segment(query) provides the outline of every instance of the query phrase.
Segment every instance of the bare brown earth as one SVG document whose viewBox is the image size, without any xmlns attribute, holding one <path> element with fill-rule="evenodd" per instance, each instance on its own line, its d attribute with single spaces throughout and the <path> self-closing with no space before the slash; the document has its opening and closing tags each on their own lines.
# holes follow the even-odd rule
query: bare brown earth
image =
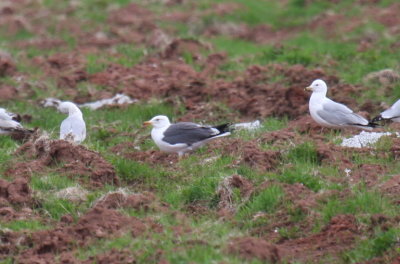
<svg viewBox="0 0 400 264">
<path fill-rule="evenodd" d="M 278 263 L 281 259 L 278 247 L 262 239 L 251 237 L 244 237 L 242 238 L 237 238 L 232 240 L 228 246 L 228 252 L 238 254 L 244 258 L 250 260 L 256 258 L 273 263 Z"/>
<path fill-rule="evenodd" d="M 30 234 L 2 231 L 2 243 L 0 249 L 0 256 L 11 254 L 19 253 L 18 263 L 54 263 L 56 255 L 59 255 L 61 259 L 65 259 L 65 263 L 76 263 L 77 261 L 74 256 L 74 251 L 79 247 L 85 246 L 95 240 L 108 237 L 120 236 L 124 234 L 130 234 L 134 237 L 140 236 L 147 232 L 160 232 L 161 225 L 149 219 L 145 221 L 134 217 L 129 217 L 119 212 L 117 208 L 131 208 L 137 210 L 155 208 L 154 197 L 151 193 L 124 195 L 120 193 L 111 193 L 100 200 L 89 210 L 76 221 L 69 215 L 63 216 L 55 228 L 47 230 L 36 231 Z M 121 261 L 111 263 L 133 263 L 134 257 L 131 252 L 113 252 L 111 255 L 115 255 L 113 261 Z M 90 263 L 95 259 L 104 263 L 111 257 L 103 254 L 89 259 L 85 263 Z M 15 244 L 18 239 L 18 245 L 23 245 L 25 249 L 22 249 Z"/>
<path fill-rule="evenodd" d="M 320 68 L 307 68 L 301 65 L 276 64 L 265 66 L 253 65 L 241 72 L 228 72 L 221 70 L 221 66 L 230 59 L 226 53 L 214 52 L 212 45 L 195 40 L 178 38 L 173 29 L 158 27 L 158 21 L 179 21 L 196 25 L 202 16 L 227 14 L 242 7 L 236 4 L 216 4 L 210 10 L 187 12 L 167 12 L 160 16 L 137 4 L 110 10 L 107 19 L 108 30 L 97 24 L 89 30 L 83 30 L 88 22 L 71 16 L 80 10 L 71 0 L 63 10 L 53 10 L 26 0 L 1 2 L 0 13 L 0 24 L 10 38 L 22 30 L 36 36 L 28 40 L 19 40 L 14 44 L 21 49 L 22 57 L 28 48 L 47 49 L 67 47 L 66 41 L 53 36 L 47 25 L 52 24 L 55 32 L 69 32 L 78 41 L 72 52 L 59 51 L 45 56 L 35 56 L 28 61 L 44 73 L 35 85 L 35 89 L 48 90 L 44 79 L 54 80 L 62 95 L 77 102 L 99 99 L 121 92 L 141 100 L 157 97 L 173 104 L 182 103 L 187 113 L 180 120 L 199 119 L 213 121 L 226 117 L 219 105 L 220 101 L 237 111 L 238 115 L 231 116 L 234 121 L 273 116 L 290 118 L 288 128 L 273 132 L 265 132 L 256 140 L 245 141 L 233 138 L 215 141 L 208 149 L 237 157 L 232 166 L 245 164 L 260 172 L 274 172 L 282 159 L 282 151 L 261 149 L 260 144 L 264 142 L 279 150 L 288 144 L 299 144 L 306 139 L 315 142 L 319 163 L 338 167 L 342 174 L 346 168 L 352 170 L 345 183 L 349 185 L 364 181 L 368 187 L 378 186 L 379 190 L 399 204 L 400 176 L 394 175 L 382 182 L 381 176 L 389 169 L 379 164 L 354 164 L 351 154 L 370 155 L 369 149 L 350 149 L 346 151 L 325 141 L 320 127 L 307 116 L 309 95 L 303 90 L 313 79 L 322 78 L 329 83 L 331 97 L 359 111 L 376 112 L 376 106 L 368 102 L 358 107 L 354 98 L 361 93 L 363 87 L 340 82 L 338 77 Z M 285 261 L 318 261 L 329 255 L 334 261 L 344 251 L 354 246 L 357 239 L 363 236 L 363 229 L 352 215 L 337 215 L 316 234 L 312 229 L 319 216 L 313 208 L 329 196 L 346 197 L 349 191 L 322 193 L 316 193 L 301 184 L 286 184 L 267 181 L 258 186 L 244 176 L 232 175 L 220 183 L 217 192 L 219 202 L 216 210 L 194 204 L 188 205 L 185 212 L 176 213 L 176 218 L 185 219 L 186 213 L 203 216 L 213 210 L 220 218 L 231 219 L 238 206 L 232 202 L 233 190 L 237 189 L 245 200 L 257 191 L 274 184 L 281 186 L 285 193 L 285 201 L 306 215 L 302 224 L 294 223 L 288 211 L 282 210 L 274 215 L 261 215 L 256 217 L 272 220 L 267 224 L 250 229 L 250 236 L 233 238 L 227 245 L 220 245 L 228 252 L 246 259 L 256 258 L 274 263 Z M 159 203 L 155 194 L 145 192 L 136 194 L 111 193 L 98 201 L 86 212 L 78 216 L 65 215 L 49 229 L 30 233 L 0 230 L 0 258 L 14 256 L 18 263 L 78 263 L 75 254 L 80 247 L 89 245 L 95 240 L 129 234 L 136 237 L 159 232 L 164 227 L 153 219 L 141 219 L 120 213 L 121 208 L 160 212 L 168 210 L 168 205 Z M 17 149 L 5 174 L 10 180 L 0 180 L 0 221 L 5 222 L 17 219 L 44 220 L 32 212 L 37 205 L 28 183 L 32 173 L 44 174 L 53 171 L 75 178 L 88 188 L 96 189 L 108 184 L 118 185 L 120 181 L 112 165 L 96 152 L 64 141 L 35 137 Z M 395 4 L 386 8 L 377 8 L 374 1 L 359 0 L 364 8 L 359 16 L 348 18 L 336 13 L 323 14 L 314 18 L 306 28 L 310 30 L 325 30 L 327 37 L 337 37 L 365 23 L 363 16 L 371 16 L 392 34 L 399 34 L 400 4 Z M 281 41 L 295 36 L 300 29 L 296 28 L 277 30 L 266 24 L 254 26 L 230 23 L 213 23 L 198 30 L 204 36 L 227 35 L 252 42 L 277 44 Z M 143 58 L 139 63 L 129 67 L 107 61 L 101 61 L 106 67 L 95 73 L 88 73 L 85 55 L 106 53 L 118 57 L 125 56 L 112 50 L 116 44 L 135 44 L 153 48 L 156 52 Z M 27 99 L 34 93 L 32 85 L 23 78 L 28 73 L 20 72 L 10 54 L 0 51 L 0 77 L 21 77 L 18 85 L 0 83 L 0 100 Z M 145 163 L 166 166 L 177 162 L 177 157 L 154 150 L 133 151 L 134 144 L 123 143 L 110 149 L 126 158 Z M 81 263 L 136 263 L 137 257 L 130 251 L 113 249 L 83 261 Z M 361 53 L 371 50 L 379 37 L 366 34 L 355 40 Z M 397 224 L 399 220 L 382 215 L 371 218 L 372 227 L 379 226 L 384 229 Z M 400 156 L 400 141 L 395 139 L 389 153 L 377 152 L 373 155 L 392 155 L 396 161 Z M 299 233 L 293 237 L 281 237 L 275 229 L 299 227 Z M 84 92 L 77 88 L 82 83 L 96 85 L 102 88 Z M 398 258 L 388 260 L 383 256 L 367 263 L 400 263 Z M 190 231 L 187 226 L 178 225 L 174 228 L 177 236 Z M 189 54 L 199 69 L 182 58 Z M 165 5 L 177 5 L 185 1 L 169 0 Z M 160 252 L 154 259 L 160 263 L 165 263 Z M 283 80 L 276 81 L 277 76 Z"/>
<path fill-rule="evenodd" d="M 228 246 L 230 252 L 238 254 L 247 259 L 256 258 L 269 261 L 275 263 L 282 261 L 309 261 L 313 262 L 322 257 L 326 258 L 330 256 L 334 257 L 339 252 L 348 248 L 354 243 L 359 231 L 354 216 L 348 215 L 338 215 L 331 220 L 329 224 L 322 229 L 319 233 L 303 238 L 289 240 L 277 245 L 271 244 L 263 239 L 251 237 L 237 238 L 232 240 Z"/>
<path fill-rule="evenodd" d="M 27 180 L 24 178 L 17 178 L 11 182 L 5 181 L 7 180 L 0 179 L 0 219 L 2 222 L 6 222 L 14 220 L 35 219 L 40 219 L 32 209 L 36 205 L 37 201 L 32 197 L 32 192 Z"/>
<path fill-rule="evenodd" d="M 85 245 L 94 239 L 98 239 L 125 233 L 128 230 L 134 237 L 142 234 L 147 228 L 145 223 L 134 217 L 128 217 L 113 209 L 107 209 L 103 207 L 95 207 L 82 216 L 75 224 L 65 225 L 61 224 L 56 228 L 49 230 L 35 232 L 23 242 L 29 248 L 20 253 L 19 263 L 32 263 L 31 260 L 40 261 L 47 263 L 52 263 L 56 253 L 71 252 L 74 248 Z"/>
<path fill-rule="evenodd" d="M 119 181 L 118 177 L 115 172 L 113 166 L 103 159 L 98 153 L 91 151 L 80 145 L 74 145 L 66 141 L 60 140 L 50 140 L 45 136 L 38 135 L 34 137 L 15 151 L 15 156 L 25 161 L 16 161 L 6 170 L 5 175 L 12 177 L 23 177 L 29 179 L 32 173 L 41 172 L 47 172 L 53 170 L 61 172 L 68 177 L 75 177 L 81 182 L 91 188 L 101 187 L 105 184 L 113 184 L 118 185 Z M 57 167 L 58 164 L 63 164 L 61 167 Z"/>
<path fill-rule="evenodd" d="M 96 31 L 92 32 L 84 32 L 79 29 L 86 23 L 82 21 L 71 21 L 69 16 L 56 26 L 61 30 L 70 30 L 79 39 L 76 50 L 71 53 L 57 53 L 47 56 L 37 56 L 32 59 L 33 64 L 40 67 L 46 76 L 56 80 L 58 87 L 77 102 L 108 97 L 116 92 L 123 92 L 135 98 L 146 99 L 153 97 L 180 97 L 189 113 L 198 111 L 199 106 L 210 98 L 223 102 L 239 111 L 243 116 L 254 117 L 278 116 L 299 117 L 307 112 L 308 94 L 302 90 L 315 78 L 324 78 L 330 85 L 332 95 L 339 101 L 354 106 L 354 100 L 348 95 L 357 95 L 360 87 L 340 83 L 338 78 L 327 73 L 321 69 L 309 69 L 299 65 L 290 66 L 286 65 L 250 66 L 246 71 L 238 73 L 220 72 L 219 67 L 227 58 L 226 54 L 216 53 L 205 57 L 201 51 L 213 49 L 209 44 L 190 39 L 182 39 L 171 37 L 169 32 L 165 32 L 159 28 L 154 21 L 160 18 L 148 10 L 136 4 L 131 4 L 126 7 L 110 11 L 108 19 L 110 29 L 109 32 Z M 115 63 L 105 62 L 106 69 L 90 75 L 86 70 L 85 54 L 111 51 L 107 48 L 117 44 L 133 42 L 154 45 L 159 53 L 144 59 L 140 63 L 129 68 Z M 46 34 L 45 24 L 38 14 L 33 14 L 24 0 L 15 4 L 10 2 L 6 10 L 3 25 L 17 29 L 21 27 L 30 32 Z M 246 39 L 264 43 L 262 35 L 275 34 L 266 24 L 245 30 Z M 101 91 L 91 91 L 85 94 L 79 93 L 75 88 L 80 82 L 88 82 L 104 87 Z M 217 5 L 217 9 L 206 10 L 205 14 L 228 13 L 237 9 L 238 5 Z M 185 54 L 190 54 L 201 70 L 197 71 L 180 57 Z M 5 56 L 4 63 L 4 72 L 11 73 L 15 71 L 12 61 Z M 5 88 L 6 98 L 18 98 L 20 94 Z M 22 45 L 45 46 L 41 39 L 35 42 Z M 233 75 L 237 77 L 233 81 L 215 77 Z M 285 82 L 277 82 L 271 81 L 276 76 L 283 76 Z M 74 14 L 78 7 L 70 5 L 68 12 Z M 44 9 L 39 11 L 47 14 L 48 10 Z M 23 20 L 21 14 L 25 15 Z"/>
</svg>

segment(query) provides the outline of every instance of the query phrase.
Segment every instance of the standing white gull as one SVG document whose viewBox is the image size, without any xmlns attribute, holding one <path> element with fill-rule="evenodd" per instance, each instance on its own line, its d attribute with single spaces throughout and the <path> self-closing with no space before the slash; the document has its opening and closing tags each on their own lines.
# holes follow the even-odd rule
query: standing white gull
<svg viewBox="0 0 400 264">
<path fill-rule="evenodd" d="M 311 85 L 305 89 L 313 92 L 310 98 L 309 103 L 309 110 L 312 118 L 319 124 L 323 126 L 334 128 L 340 128 L 353 127 L 370 130 L 377 125 L 370 122 L 363 117 L 355 113 L 345 105 L 336 102 L 326 97 L 327 91 L 328 89 L 326 83 L 322 80 L 318 79 L 313 81 Z"/>
<path fill-rule="evenodd" d="M 377 117 L 373 118 L 372 122 L 374 122 L 384 120 L 390 120 L 396 122 L 400 122 L 400 100 L 398 100 L 388 109 L 383 112 L 379 115 Z"/>
<path fill-rule="evenodd" d="M 58 107 L 59 111 L 65 114 L 68 114 L 68 117 L 62 121 L 60 128 L 60 139 L 71 141 L 79 144 L 79 143 L 83 142 L 86 137 L 86 126 L 83 117 L 82 113 L 78 107 L 74 103 L 70 102 L 61 102 Z"/>
<path fill-rule="evenodd" d="M 228 123 L 217 126 L 205 126 L 189 122 L 180 122 L 175 124 L 171 124 L 167 116 L 159 115 L 152 118 L 151 120 L 144 122 L 144 125 L 152 125 L 151 137 L 155 143 L 162 151 L 178 153 L 179 157 L 190 151 L 195 150 L 209 141 L 216 138 L 230 135 Z"/>
</svg>

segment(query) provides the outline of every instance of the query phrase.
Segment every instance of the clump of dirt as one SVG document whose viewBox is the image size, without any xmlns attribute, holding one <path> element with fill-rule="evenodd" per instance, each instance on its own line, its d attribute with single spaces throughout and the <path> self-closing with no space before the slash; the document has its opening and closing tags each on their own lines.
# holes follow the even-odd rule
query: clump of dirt
<svg viewBox="0 0 400 264">
<path fill-rule="evenodd" d="M 337 258 L 339 253 L 350 248 L 355 243 L 356 237 L 360 234 L 355 217 L 351 215 L 337 215 L 331 219 L 328 225 L 323 228 L 319 233 L 307 237 L 289 240 L 279 245 L 279 249 L 284 260 L 289 261 L 306 261 L 315 262 L 328 256 L 333 258 Z"/>
<path fill-rule="evenodd" d="M 89 259 L 85 261 L 81 262 L 84 264 L 90 264 L 94 263 L 103 264 L 133 264 L 137 263 L 137 262 L 131 251 L 127 249 L 123 250 L 119 250 L 113 249 L 109 251 L 95 256 L 89 257 Z"/>
<path fill-rule="evenodd" d="M 53 170 L 64 174 L 70 177 L 78 177 L 79 181 L 90 188 L 95 188 L 104 186 L 104 184 L 109 184 L 118 185 L 119 180 L 112 165 L 103 159 L 99 154 L 80 145 L 75 145 L 63 140 L 50 140 L 45 136 L 39 136 L 26 143 L 16 150 L 15 155 L 18 157 L 23 157 L 24 161 L 12 164 L 7 170 L 5 174 L 12 177 L 30 177 L 31 173 Z M 62 164 L 61 167 L 57 165 Z"/>
<path fill-rule="evenodd" d="M 132 68 L 128 68 L 115 64 L 110 64 L 106 70 L 89 76 L 90 82 L 110 88 L 117 89 L 124 87 L 121 92 L 138 99 L 147 99 L 153 96 L 159 97 L 162 96 L 172 96 L 180 95 L 186 99 L 199 98 L 195 101 L 201 101 L 205 94 L 199 90 L 193 91 L 193 89 L 203 86 L 203 82 L 197 81 L 199 74 L 192 67 L 181 60 L 177 59 L 166 60 L 159 58 L 150 58 L 145 61 L 136 65 Z"/>
<path fill-rule="evenodd" d="M 289 142 L 293 143 L 297 142 L 300 138 L 297 133 L 285 130 L 284 128 L 283 130 L 281 130 L 270 132 L 264 133 L 261 137 L 261 141 L 264 143 L 271 144 L 274 146 L 281 146 L 288 143 Z"/>
<path fill-rule="evenodd" d="M 392 142 L 392 148 L 391 146 L 390 151 L 395 159 L 397 160 L 400 159 L 400 139 L 398 138 L 394 138 Z"/>
<path fill-rule="evenodd" d="M 29 263 L 33 259 L 47 263 L 52 263 L 55 259 L 56 254 L 58 254 L 72 251 L 76 247 L 81 247 L 86 245 L 95 239 L 99 239 L 112 236 L 117 236 L 122 234 L 129 230 L 134 237 L 141 235 L 147 228 L 145 223 L 134 217 L 129 217 L 115 210 L 102 207 L 96 206 L 81 217 L 76 224 L 68 226 L 60 226 L 50 230 L 44 230 L 33 232 L 24 244 L 29 247 L 18 256 L 18 263 Z"/>
<path fill-rule="evenodd" d="M 36 200 L 32 196 L 32 192 L 28 184 L 27 179 L 23 178 L 18 178 L 13 181 L 9 182 L 3 179 L 0 179 L 0 219 L 3 221 L 19 220 L 30 219 L 36 218 L 36 215 L 31 208 L 36 204 Z"/>
<path fill-rule="evenodd" d="M 57 83 L 59 87 L 64 88 L 75 88 L 79 82 L 87 80 L 87 74 L 85 68 L 85 62 L 81 55 L 75 54 L 56 53 L 51 55 L 47 58 L 41 57 L 37 57 L 34 59 L 36 64 L 37 64 L 43 68 L 46 74 L 57 79 Z"/>
<path fill-rule="evenodd" d="M 276 169 L 277 164 L 278 166 L 281 157 L 281 153 L 279 151 L 275 151 L 271 150 L 261 151 L 257 148 L 257 144 L 254 142 L 246 144 L 245 143 L 243 150 L 243 162 L 250 165 L 251 166 L 259 169 L 263 171 Z"/>
<path fill-rule="evenodd" d="M 37 37 L 33 39 L 24 40 L 20 40 L 15 42 L 15 46 L 22 50 L 26 50 L 33 47 L 37 49 L 44 50 L 48 50 L 62 47 L 66 45 L 65 41 L 61 39 L 52 37 Z"/>
<path fill-rule="evenodd" d="M 371 223 L 368 228 L 368 231 L 374 234 L 374 231 L 376 227 L 380 227 L 380 229 L 384 231 L 388 231 L 391 228 L 398 226 L 398 224 L 400 220 L 400 216 L 396 215 L 398 216 L 391 217 L 386 215 L 380 214 L 373 214 L 370 219 Z"/>
<path fill-rule="evenodd" d="M 202 53 L 201 52 L 211 48 L 197 40 L 193 39 L 176 39 L 169 44 L 162 53 L 162 57 L 166 59 L 176 58 L 180 58 L 187 54 L 190 54 L 194 60 L 200 59 L 198 57 L 198 55 Z"/>
<path fill-rule="evenodd" d="M 227 138 L 226 139 L 217 141 L 209 145 L 209 149 L 222 149 L 222 153 L 224 153 L 227 155 L 234 155 L 239 158 L 234 162 L 236 165 L 241 164 L 246 164 L 255 168 L 261 171 L 274 170 L 279 163 L 282 154 L 278 151 L 268 150 L 262 150 L 259 148 L 259 144 L 256 140 L 244 141 L 239 139 Z"/>
<path fill-rule="evenodd" d="M 243 237 L 232 239 L 229 243 L 227 247 L 227 252 L 232 254 L 236 254 L 245 259 L 250 260 L 256 258 L 265 261 L 269 263 L 277 263 L 281 261 L 281 255 L 277 246 L 266 241 L 262 239 L 253 237 Z"/>
<path fill-rule="evenodd" d="M 233 175 L 224 179 L 219 185 L 217 189 L 217 194 L 219 198 L 218 209 L 218 214 L 221 216 L 232 216 L 236 210 L 235 205 L 233 199 L 233 189 L 237 187 L 240 191 L 241 196 L 243 201 L 246 201 L 251 195 L 254 189 L 252 183 L 247 179 L 239 175 Z"/>
<path fill-rule="evenodd" d="M 11 75 L 16 72 L 16 67 L 15 63 L 10 54 L 0 50 L 0 77 L 10 76 Z"/>
<path fill-rule="evenodd" d="M 234 113 L 228 110 L 219 104 L 214 102 L 208 102 L 204 103 L 199 103 L 191 105 L 186 105 L 186 113 L 178 118 L 177 121 L 182 122 L 192 121 L 197 121 L 201 122 L 205 124 L 211 124 L 215 125 L 222 120 L 229 120 L 230 124 L 236 121 L 239 121 L 238 116 Z"/>
<path fill-rule="evenodd" d="M 5 199 L 8 203 L 16 205 L 31 205 L 33 202 L 32 196 L 32 192 L 28 184 L 28 183 L 27 179 L 23 178 L 18 178 L 13 181 L 14 182 L 9 182 L 3 179 L 0 179 L 0 199 Z M 4 201 L 2 201 L 3 205 Z"/>
<path fill-rule="evenodd" d="M 133 141 L 121 143 L 114 146 L 110 148 L 110 151 L 127 159 L 137 162 L 145 163 L 151 166 L 160 166 L 158 165 L 170 166 L 177 163 L 178 159 L 178 155 L 171 153 L 167 153 L 160 151 L 157 149 L 153 149 L 142 151 L 137 147 L 142 142 L 149 137 L 146 135 L 145 137 L 135 134 L 133 135 L 128 135 L 135 138 Z M 153 148 L 157 148 L 156 146 Z"/>
<path fill-rule="evenodd" d="M 265 24 L 260 24 L 262 25 L 258 25 L 251 27 L 247 27 L 247 29 L 243 33 L 239 34 L 238 38 L 254 42 L 260 44 L 277 44 L 293 36 L 294 34 L 289 31 L 285 30 L 275 30 L 272 26 Z"/>
<path fill-rule="evenodd" d="M 322 140 L 323 138 L 321 131 L 323 131 L 324 128 L 317 123 L 312 119 L 310 115 L 307 114 L 289 122 L 288 124 L 288 128 L 283 130 L 295 131 L 301 134 L 307 134 L 315 139 L 319 139 Z"/>
<path fill-rule="evenodd" d="M 173 42 L 173 38 L 169 34 L 169 32 L 164 29 L 159 28 L 156 24 L 158 17 L 149 10 L 142 6 L 132 3 L 111 11 L 110 12 L 108 18 L 108 23 L 110 27 L 109 32 L 107 35 L 103 33 L 99 39 L 99 37 L 95 38 L 93 42 L 97 44 L 102 43 L 106 46 L 110 46 L 116 43 L 132 43 L 145 44 L 145 45 L 156 49 L 162 51 Z"/>
<path fill-rule="evenodd" d="M 16 209 L 12 207 L 8 207 L 8 206 L 1 203 L 4 202 L 0 200 L 0 219 L 3 221 L 24 220 L 40 219 L 34 212 L 31 208 L 27 207 L 24 207 L 20 209 Z"/>
<path fill-rule="evenodd" d="M 400 4 L 398 3 L 394 3 L 389 6 L 385 8 L 378 8 L 375 6 L 369 10 L 365 11 L 370 13 L 375 19 L 378 22 L 385 26 L 388 30 L 390 34 L 399 34 L 400 30 L 398 26 L 400 24 L 400 20 L 399 16 L 394 15 L 400 12 Z"/>
<path fill-rule="evenodd" d="M 0 100 L 4 101 L 17 98 L 18 94 L 18 90 L 13 86 L 5 84 L 1 84 L 3 85 L 0 85 Z"/>
<path fill-rule="evenodd" d="M 211 78 L 215 77 L 216 74 L 219 73 L 219 68 L 227 59 L 227 54 L 225 53 L 214 53 L 207 56 L 208 57 L 204 60 L 203 67 L 203 68 L 200 74 L 201 77 L 206 78 Z"/>
<path fill-rule="evenodd" d="M 332 144 L 328 144 L 320 142 L 321 143 L 317 143 L 316 147 L 317 157 L 320 163 L 323 164 L 328 165 L 332 165 L 334 164 L 338 166 L 342 170 L 349 169 L 353 168 L 354 165 L 351 160 L 346 154 L 346 153 L 351 152 L 351 150 L 347 151 L 345 151 L 340 147 Z M 356 150 L 353 151 L 357 151 L 362 153 L 362 149 L 360 149 L 360 151 Z"/>
<path fill-rule="evenodd" d="M 210 23 L 202 30 L 202 34 L 208 37 L 213 36 L 218 36 L 222 35 L 253 42 L 260 44 L 279 44 L 283 41 L 294 36 L 296 33 L 295 31 L 281 28 L 280 30 L 274 29 L 271 25 L 265 24 L 261 24 L 253 26 L 250 26 L 244 23 L 226 22 L 214 20 L 210 25 Z"/>
<path fill-rule="evenodd" d="M 335 28 L 337 24 L 340 20 L 343 20 L 343 16 L 342 14 L 338 14 L 334 12 L 324 12 L 314 17 L 310 22 L 308 26 L 310 29 L 315 30 L 319 28 L 325 28 L 323 29 L 329 30 L 335 33 L 336 33 Z"/>
<path fill-rule="evenodd" d="M 356 168 L 353 169 L 353 172 L 350 172 L 350 180 L 352 184 L 362 182 L 366 184 L 366 186 L 371 187 L 375 186 L 380 180 L 380 175 L 383 175 L 387 170 L 388 169 L 384 166 L 379 164 L 362 164 Z"/>
<path fill-rule="evenodd" d="M 24 240 L 25 239 L 25 235 L 19 232 L 12 231 L 0 230 L 0 259 L 5 259 L 11 256 L 16 253 L 19 249 L 21 244 Z"/>
<path fill-rule="evenodd" d="M 393 176 L 387 181 L 380 185 L 380 189 L 382 190 L 382 193 L 393 197 L 396 199 L 396 203 L 400 204 L 400 199 L 398 199 L 398 195 L 400 191 L 400 175 L 397 175 Z"/>
</svg>

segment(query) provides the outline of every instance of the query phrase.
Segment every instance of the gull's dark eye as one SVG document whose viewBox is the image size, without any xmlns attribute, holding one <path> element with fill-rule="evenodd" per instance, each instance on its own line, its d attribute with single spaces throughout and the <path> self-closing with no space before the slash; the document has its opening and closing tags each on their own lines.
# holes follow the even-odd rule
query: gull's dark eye
<svg viewBox="0 0 400 264">
<path fill-rule="evenodd" d="M 316 86 L 319 86 L 319 84 L 316 84 Z"/>
</svg>

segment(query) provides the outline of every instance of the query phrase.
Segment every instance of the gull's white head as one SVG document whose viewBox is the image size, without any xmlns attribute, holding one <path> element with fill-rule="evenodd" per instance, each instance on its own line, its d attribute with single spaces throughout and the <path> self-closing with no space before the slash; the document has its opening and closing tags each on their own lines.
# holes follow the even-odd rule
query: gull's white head
<svg viewBox="0 0 400 264">
<path fill-rule="evenodd" d="M 315 79 L 310 86 L 305 88 L 306 90 L 311 91 L 315 93 L 322 93 L 326 94 L 327 92 L 327 87 L 326 83 L 323 80 L 319 79 Z"/>
<path fill-rule="evenodd" d="M 58 109 L 61 113 L 68 114 L 70 115 L 76 113 L 81 113 L 80 109 L 73 103 L 71 102 L 63 102 L 59 104 Z"/>
<path fill-rule="evenodd" d="M 168 117 L 163 115 L 159 115 L 152 118 L 152 119 L 143 123 L 145 125 L 151 125 L 155 128 L 162 128 L 170 125 L 170 122 Z"/>
</svg>

